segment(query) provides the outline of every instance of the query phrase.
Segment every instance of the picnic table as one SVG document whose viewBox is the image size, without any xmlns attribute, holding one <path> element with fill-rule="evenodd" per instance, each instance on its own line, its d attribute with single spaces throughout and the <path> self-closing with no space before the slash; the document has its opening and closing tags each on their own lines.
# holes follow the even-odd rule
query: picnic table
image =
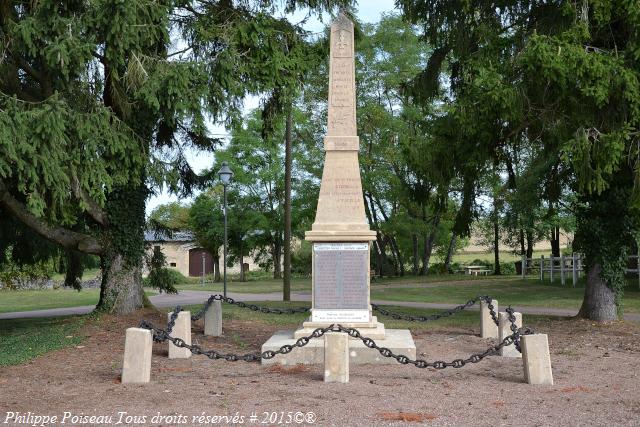
<svg viewBox="0 0 640 427">
<path fill-rule="evenodd" d="M 465 274 L 478 276 L 479 275 L 487 275 L 492 271 L 487 269 L 486 268 L 486 267 L 482 265 L 473 265 L 469 266 L 465 266 Z"/>
</svg>

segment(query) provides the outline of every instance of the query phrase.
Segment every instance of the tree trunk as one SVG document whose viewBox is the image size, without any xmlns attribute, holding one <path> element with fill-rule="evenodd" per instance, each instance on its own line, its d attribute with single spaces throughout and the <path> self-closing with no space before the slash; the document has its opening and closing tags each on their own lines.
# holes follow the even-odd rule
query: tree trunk
<svg viewBox="0 0 640 427">
<path fill-rule="evenodd" d="M 500 263 L 499 250 L 499 230 L 497 212 L 495 212 L 493 224 L 494 232 L 494 275 L 501 275 Z"/>
<path fill-rule="evenodd" d="M 445 263 L 445 271 L 448 273 L 453 273 L 451 266 L 452 261 L 452 257 L 455 249 L 457 237 L 455 233 L 452 233 L 452 236 L 449 244 L 446 258 Z"/>
<path fill-rule="evenodd" d="M 551 244 L 552 256 L 555 257 L 560 257 L 560 233 L 559 226 L 558 228 L 557 226 L 552 229 L 550 242 Z"/>
<path fill-rule="evenodd" d="M 243 245 L 241 239 L 240 244 L 239 252 L 240 264 L 240 281 L 245 283 L 246 279 L 244 265 Z"/>
<path fill-rule="evenodd" d="M 218 255 L 217 257 L 213 257 L 213 262 L 214 278 L 214 282 L 219 282 L 221 281 L 220 268 L 220 258 Z"/>
<path fill-rule="evenodd" d="M 105 250 L 101 258 L 102 281 L 99 301 L 96 309 L 105 312 L 116 314 L 127 314 L 135 311 L 150 303 L 144 295 L 142 284 L 142 268 L 144 253 L 145 201 L 148 193 L 146 187 L 140 185 L 119 188 L 111 192 L 107 198 L 106 207 L 110 225 L 105 230 L 103 237 L 105 244 Z"/>
<path fill-rule="evenodd" d="M 371 194 L 364 193 L 365 208 L 365 212 L 370 223 L 376 231 L 376 240 L 374 245 L 376 252 L 376 260 L 377 274 L 379 277 L 383 277 L 385 273 L 385 261 L 386 257 L 385 250 L 385 246 L 382 234 L 380 231 L 378 224 L 377 216 Z"/>
<path fill-rule="evenodd" d="M 526 256 L 528 259 L 532 259 L 533 257 L 534 242 L 533 241 L 533 234 L 530 230 L 526 230 Z"/>
<path fill-rule="evenodd" d="M 405 272 L 404 260 L 403 259 L 395 238 L 391 236 L 390 241 L 391 247 L 396 259 L 396 275 L 404 276 Z"/>
<path fill-rule="evenodd" d="M 83 254 L 75 250 L 65 249 L 66 264 L 66 268 L 64 284 L 65 287 L 70 287 L 79 291 L 82 287 L 82 277 L 84 268 L 82 260 Z"/>
<path fill-rule="evenodd" d="M 414 233 L 412 236 L 413 255 L 413 259 L 412 274 L 417 276 L 419 272 L 419 248 L 418 235 Z"/>
<path fill-rule="evenodd" d="M 435 240 L 440 219 L 440 212 L 435 217 L 432 222 L 432 228 L 429 234 L 424 236 L 424 245 L 423 262 L 421 274 L 426 275 L 428 274 L 429 266 Z"/>
<path fill-rule="evenodd" d="M 584 318 L 596 321 L 612 321 L 617 319 L 617 308 L 615 302 L 615 293 L 600 276 L 601 268 L 599 263 L 594 263 L 588 267 L 586 275 L 586 284 L 583 302 L 578 314 L 578 317 Z"/>
<path fill-rule="evenodd" d="M 273 279 L 282 279 L 281 260 L 281 244 L 277 238 L 272 247 L 273 248 L 272 253 L 272 258 L 274 266 L 274 274 Z"/>
<path fill-rule="evenodd" d="M 122 254 L 116 254 L 109 257 L 105 256 L 102 260 L 102 279 L 99 302 L 96 309 L 100 311 L 116 314 L 126 314 L 131 313 L 143 307 L 144 299 L 141 271 L 140 265 L 130 266 L 125 260 Z"/>
<path fill-rule="evenodd" d="M 292 107 L 290 106 L 287 114 L 285 136 L 285 184 L 284 217 L 284 247 L 283 254 L 284 258 L 283 263 L 284 274 L 283 279 L 283 301 L 290 301 L 291 283 L 291 212 L 292 208 L 291 203 L 291 195 L 292 155 Z"/>
</svg>

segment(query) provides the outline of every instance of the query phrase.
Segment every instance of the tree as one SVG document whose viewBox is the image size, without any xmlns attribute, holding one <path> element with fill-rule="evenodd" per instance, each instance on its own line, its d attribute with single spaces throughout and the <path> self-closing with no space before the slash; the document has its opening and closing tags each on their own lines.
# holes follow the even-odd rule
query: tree
<svg viewBox="0 0 640 427">
<path fill-rule="evenodd" d="M 249 206 L 262 217 L 259 223 L 263 227 L 257 231 L 256 238 L 264 265 L 273 268 L 274 278 L 281 279 L 283 236 L 283 227 L 284 179 L 282 167 L 284 160 L 281 142 L 283 138 L 283 127 L 281 122 L 275 123 L 274 130 L 263 140 L 261 111 L 255 110 L 246 119 L 244 126 L 233 128 L 232 137 L 227 149 L 216 152 L 216 162 L 227 161 L 234 172 L 234 187 Z"/>
<path fill-rule="evenodd" d="M 163 228 L 173 231 L 177 231 L 189 229 L 190 221 L 190 208 L 179 202 L 171 202 L 169 203 L 159 205 L 150 213 L 148 221 L 150 228 Z"/>
<path fill-rule="evenodd" d="M 58 2 L 47 0 L 29 3 L 0 1 L 0 46 L 3 56 L 0 66 L 0 208 L 43 237 L 67 249 L 101 257 L 102 281 L 98 310 L 127 314 L 143 305 L 141 272 L 144 247 L 144 206 L 147 195 L 164 185 L 183 196 L 204 185 L 207 177 L 195 174 L 184 157 L 185 146 L 213 151 L 221 142 L 208 136 L 204 118 L 233 121 L 245 94 L 268 92 L 279 85 L 288 68 L 297 66 L 282 48 L 283 39 L 301 37 L 301 28 L 270 14 L 276 12 L 272 1 L 234 3 L 202 0 L 191 2 Z M 344 1 L 291 0 L 284 3 L 285 13 L 307 6 L 320 13 Z M 187 45 L 171 53 L 172 45 Z"/>
<path fill-rule="evenodd" d="M 414 80 L 413 92 L 425 101 L 440 96 L 447 105 L 446 119 L 452 126 L 450 142 L 452 152 L 467 152 L 469 156 L 456 160 L 455 171 L 465 182 L 459 226 L 467 230 L 473 216 L 473 201 L 482 171 L 490 163 L 506 164 L 507 155 L 524 146 L 533 147 L 531 164 L 546 164 L 545 173 L 553 178 L 547 187 L 549 208 L 556 205 L 559 189 L 569 188 L 576 193 L 576 248 L 586 252 L 587 282 L 580 316 L 599 321 L 614 320 L 624 284 L 623 268 L 626 255 L 638 226 L 637 149 L 638 127 L 640 123 L 639 4 L 625 1 L 544 2 L 511 0 L 498 5 L 482 2 L 429 2 L 402 0 L 400 4 L 407 20 L 424 26 L 424 37 L 436 48 L 427 66 Z M 445 71 L 450 75 L 447 89 L 439 86 Z"/>
<path fill-rule="evenodd" d="M 148 256 L 146 260 L 149 271 L 147 279 L 147 285 L 162 292 L 177 294 L 178 292 L 175 286 L 178 282 L 178 281 L 172 270 L 166 269 L 166 258 L 159 247 L 153 247 L 152 253 Z"/>
<path fill-rule="evenodd" d="M 197 243 L 201 247 L 211 254 L 213 260 L 214 282 L 220 282 L 220 248 L 224 242 L 224 216 L 223 209 L 222 192 L 220 187 L 215 187 L 199 195 L 192 204 L 189 209 L 189 228 L 192 232 Z"/>
</svg>

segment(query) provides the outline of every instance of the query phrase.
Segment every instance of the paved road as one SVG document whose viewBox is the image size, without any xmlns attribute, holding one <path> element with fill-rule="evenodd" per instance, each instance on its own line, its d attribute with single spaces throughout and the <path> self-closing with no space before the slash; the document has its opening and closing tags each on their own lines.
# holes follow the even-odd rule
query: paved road
<svg viewBox="0 0 640 427">
<path fill-rule="evenodd" d="M 185 305 L 202 304 L 212 292 L 185 290 L 176 295 L 164 294 L 155 295 L 150 297 L 151 302 L 157 307 L 173 307 L 177 305 Z M 74 307 L 31 311 L 0 313 L 0 320 L 5 319 L 48 317 L 83 314 L 91 312 L 95 306 Z M 515 310 L 525 314 L 560 316 L 576 316 L 577 310 L 537 307 L 529 307 L 513 306 Z M 410 302 L 379 300 L 372 300 L 372 303 L 382 305 L 392 305 L 409 307 L 446 310 L 455 306 L 454 304 Z M 252 301 L 281 301 L 281 292 L 251 294 L 230 292 L 228 296 L 237 300 Z M 309 292 L 303 293 L 292 293 L 292 301 L 311 301 L 311 296 Z M 625 314 L 625 320 L 640 321 L 640 314 Z M 478 306 L 470 308 L 477 310 Z"/>
</svg>

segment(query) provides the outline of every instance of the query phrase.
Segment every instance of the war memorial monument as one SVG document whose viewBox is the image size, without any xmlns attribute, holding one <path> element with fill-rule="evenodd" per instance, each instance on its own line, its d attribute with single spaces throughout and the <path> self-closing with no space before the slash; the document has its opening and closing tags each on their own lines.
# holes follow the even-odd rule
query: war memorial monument
<svg viewBox="0 0 640 427">
<path fill-rule="evenodd" d="M 370 300 L 370 247 L 377 234 L 370 229 L 366 218 L 358 158 L 359 139 L 357 135 L 354 46 L 354 25 L 343 13 L 331 24 L 327 135 L 324 140 L 325 160 L 315 221 L 305 237 L 313 244 L 312 267 L 312 305 L 310 318 L 296 331 L 279 331 L 263 345 L 262 350 L 274 350 L 312 333 L 315 329 L 337 323 L 357 329 L 365 336 L 375 339 L 380 345 L 412 358 L 416 356 L 416 347 L 409 331 L 388 329 L 372 315 Z M 262 363 L 296 364 L 301 363 L 322 363 L 324 359 L 324 340 L 313 340 L 310 344 L 294 352 Z M 355 363 L 397 363 L 394 359 L 383 358 L 376 350 L 365 347 L 361 340 L 351 339 L 349 343 L 350 362 Z"/>
</svg>

